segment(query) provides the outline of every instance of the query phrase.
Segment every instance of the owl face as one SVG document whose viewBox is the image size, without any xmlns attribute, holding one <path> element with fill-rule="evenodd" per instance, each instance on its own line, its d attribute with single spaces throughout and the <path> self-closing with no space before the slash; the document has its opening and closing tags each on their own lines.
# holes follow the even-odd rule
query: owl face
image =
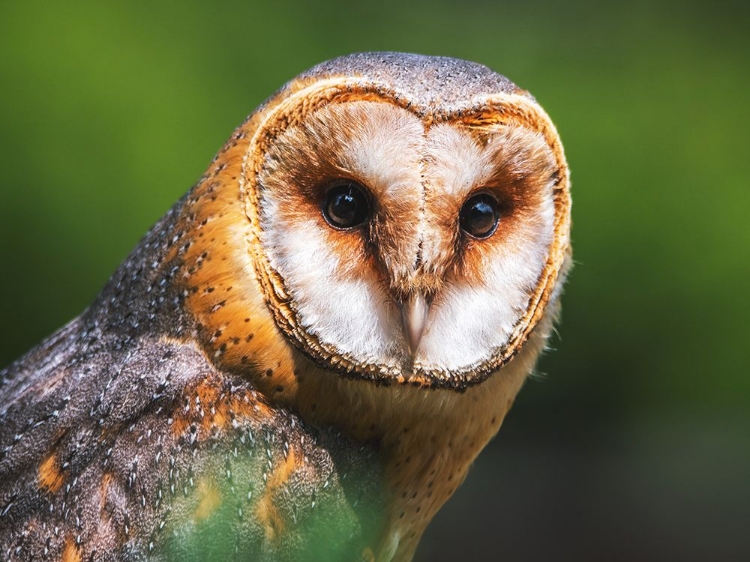
<svg viewBox="0 0 750 562">
<path fill-rule="evenodd" d="M 417 103 L 400 93 L 388 95 L 379 84 L 337 84 L 316 84 L 287 99 L 260 125 L 243 173 L 247 209 L 261 251 L 254 256 L 264 290 L 279 328 L 314 361 L 351 376 L 432 386 L 461 388 L 484 379 L 513 356 L 545 313 L 567 246 L 567 198 L 561 201 L 561 180 L 567 185 L 567 174 L 555 134 L 538 125 L 552 126 L 535 103 L 522 95 L 484 97 L 450 112 Z M 529 117 L 506 114 L 510 101 L 537 111 Z"/>
</svg>

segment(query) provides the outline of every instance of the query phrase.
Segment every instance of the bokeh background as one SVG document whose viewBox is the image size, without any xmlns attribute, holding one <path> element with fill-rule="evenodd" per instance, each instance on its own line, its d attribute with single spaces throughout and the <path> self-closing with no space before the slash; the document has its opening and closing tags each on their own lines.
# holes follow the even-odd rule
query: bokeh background
<svg viewBox="0 0 750 562">
<path fill-rule="evenodd" d="M 499 435 L 478 460 L 466 483 L 433 522 L 418 552 L 418 561 L 481 560 L 750 560 L 750 155 L 750 23 L 745 2 L 513 2 L 449 1 L 309 2 L 133 2 L 115 4 L 74 0 L 63 2 L 1 2 L 0 16 L 0 368 L 85 308 L 143 233 L 197 179 L 228 135 L 256 105 L 292 76 L 322 60 L 353 51 L 396 50 L 456 56 L 483 62 L 534 93 L 555 121 L 563 138 L 573 176 L 575 267 L 566 292 L 560 334 L 520 396 Z"/>
</svg>

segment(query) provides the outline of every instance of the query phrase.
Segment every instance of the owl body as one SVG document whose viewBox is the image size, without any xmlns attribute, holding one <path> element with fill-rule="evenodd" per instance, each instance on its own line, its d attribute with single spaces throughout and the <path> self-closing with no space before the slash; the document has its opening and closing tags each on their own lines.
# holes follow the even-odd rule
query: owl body
<svg viewBox="0 0 750 562">
<path fill-rule="evenodd" d="M 569 260 L 569 200 L 567 168 L 554 125 L 530 96 L 485 67 L 455 59 L 372 52 L 336 59 L 302 74 L 264 103 L 230 138 L 199 182 L 145 237 L 85 313 L 0 374 L 0 552 L 9 560 L 410 560 L 430 519 L 466 476 L 469 465 L 497 429 L 550 334 Z"/>
</svg>

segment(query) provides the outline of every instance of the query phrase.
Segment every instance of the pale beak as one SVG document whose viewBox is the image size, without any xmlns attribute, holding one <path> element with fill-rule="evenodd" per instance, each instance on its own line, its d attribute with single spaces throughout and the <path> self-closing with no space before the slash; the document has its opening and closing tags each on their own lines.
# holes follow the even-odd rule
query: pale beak
<svg viewBox="0 0 750 562">
<path fill-rule="evenodd" d="M 425 298 L 422 294 L 417 292 L 412 294 L 400 303 L 402 324 L 412 358 L 415 355 L 422 337 L 426 321 L 429 306 Z"/>
</svg>

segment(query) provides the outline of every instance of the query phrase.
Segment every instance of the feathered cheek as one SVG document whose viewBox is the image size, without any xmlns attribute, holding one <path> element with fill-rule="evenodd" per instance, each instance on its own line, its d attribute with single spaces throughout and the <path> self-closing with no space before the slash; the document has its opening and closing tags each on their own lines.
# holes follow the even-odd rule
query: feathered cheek
<svg viewBox="0 0 750 562">
<path fill-rule="evenodd" d="M 299 326 L 315 337 L 331 351 L 348 356 L 383 364 L 393 363 L 390 351 L 395 345 L 394 338 L 399 335 L 398 328 L 393 325 L 398 319 L 398 314 L 389 314 L 386 296 L 382 289 L 377 272 L 373 267 L 360 236 L 351 231 L 336 231 L 313 215 L 293 223 L 277 220 L 264 231 L 264 244 L 271 267 L 279 273 L 290 296 Z"/>
</svg>

